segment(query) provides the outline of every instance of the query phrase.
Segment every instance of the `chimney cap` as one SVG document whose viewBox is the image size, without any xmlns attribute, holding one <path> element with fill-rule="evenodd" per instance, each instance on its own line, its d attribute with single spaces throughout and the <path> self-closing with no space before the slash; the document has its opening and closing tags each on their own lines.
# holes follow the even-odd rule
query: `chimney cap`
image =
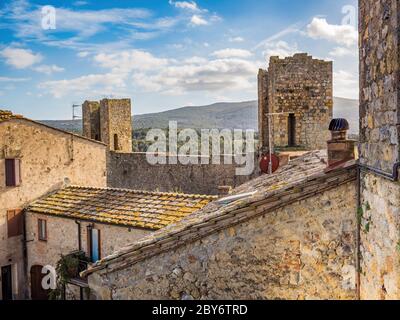
<svg viewBox="0 0 400 320">
<path fill-rule="evenodd" d="M 332 131 L 340 131 L 349 130 L 349 124 L 347 120 L 342 118 L 337 118 L 332 120 L 329 126 L 329 130 Z"/>
</svg>

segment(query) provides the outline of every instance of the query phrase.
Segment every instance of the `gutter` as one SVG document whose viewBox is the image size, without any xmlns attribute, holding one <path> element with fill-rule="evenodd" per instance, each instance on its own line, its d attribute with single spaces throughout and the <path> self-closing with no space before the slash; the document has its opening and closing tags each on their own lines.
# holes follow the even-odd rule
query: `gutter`
<svg viewBox="0 0 400 320">
<path fill-rule="evenodd" d="M 359 168 L 363 171 L 371 172 L 377 175 L 386 179 L 388 179 L 394 182 L 399 181 L 399 176 L 400 162 L 396 162 L 393 167 L 393 170 L 391 174 L 384 171 L 367 165 L 361 164 L 360 163 L 358 164 Z"/>
</svg>

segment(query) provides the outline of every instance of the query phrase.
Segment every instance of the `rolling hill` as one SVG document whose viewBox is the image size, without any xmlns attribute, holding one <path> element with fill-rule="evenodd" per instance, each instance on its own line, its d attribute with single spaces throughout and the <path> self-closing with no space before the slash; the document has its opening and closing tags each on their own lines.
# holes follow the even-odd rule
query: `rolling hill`
<svg viewBox="0 0 400 320">
<path fill-rule="evenodd" d="M 184 128 L 192 128 L 196 129 L 203 128 L 210 128 L 247 129 L 252 129 L 257 130 L 258 125 L 257 122 L 257 101 L 246 101 L 248 102 L 228 103 L 217 103 L 205 106 L 194 106 L 181 108 L 158 113 L 139 115 L 133 116 L 133 123 L 134 129 L 155 128 L 164 128 L 168 127 L 168 121 L 173 120 L 178 122 L 179 127 Z M 334 97 L 334 117 L 346 118 L 350 124 L 350 132 L 354 134 L 358 134 L 358 121 L 359 117 L 358 106 L 358 100 L 354 100 Z M 81 132 L 81 120 L 53 120 L 51 121 L 40 121 L 46 124 L 64 130 L 75 132 Z"/>
</svg>

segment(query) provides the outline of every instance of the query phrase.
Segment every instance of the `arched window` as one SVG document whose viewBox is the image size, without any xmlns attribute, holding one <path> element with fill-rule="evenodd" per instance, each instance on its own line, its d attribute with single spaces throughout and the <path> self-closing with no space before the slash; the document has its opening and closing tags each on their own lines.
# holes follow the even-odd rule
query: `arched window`
<svg viewBox="0 0 400 320">
<path fill-rule="evenodd" d="M 118 135 L 116 134 L 114 134 L 114 150 L 117 151 L 119 150 L 119 148 Z"/>
</svg>

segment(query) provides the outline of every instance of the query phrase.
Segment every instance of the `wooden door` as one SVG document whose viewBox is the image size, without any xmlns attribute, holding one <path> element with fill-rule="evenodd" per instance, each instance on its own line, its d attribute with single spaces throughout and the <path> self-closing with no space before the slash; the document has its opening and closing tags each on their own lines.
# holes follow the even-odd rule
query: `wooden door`
<svg viewBox="0 0 400 320">
<path fill-rule="evenodd" d="M 2 294 L 2 299 L 5 300 L 12 300 L 13 298 L 12 285 L 12 268 L 10 264 L 9 266 L 5 266 L 1 268 L 1 274 Z"/>
<path fill-rule="evenodd" d="M 37 266 L 32 266 L 30 271 L 31 281 L 31 299 L 34 300 L 48 300 L 48 290 L 43 289 L 42 282 L 42 280 L 45 275 L 46 274 L 42 274 L 42 269 L 43 267 L 39 265 L 35 265 Z"/>
</svg>

